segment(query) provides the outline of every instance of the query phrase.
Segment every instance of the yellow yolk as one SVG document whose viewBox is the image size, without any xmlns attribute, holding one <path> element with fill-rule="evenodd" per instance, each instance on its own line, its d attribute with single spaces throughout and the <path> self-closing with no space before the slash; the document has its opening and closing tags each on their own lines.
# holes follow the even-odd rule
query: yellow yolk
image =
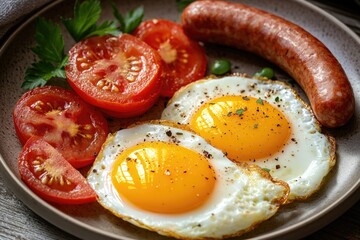
<svg viewBox="0 0 360 240">
<path fill-rule="evenodd" d="M 162 142 L 146 142 L 128 149 L 123 152 L 118 157 L 112 171 L 112 181 L 119 194 L 139 208 L 150 211 L 160 213 L 182 213 L 196 208 L 205 202 L 212 191 L 214 187 L 216 179 L 215 173 L 208 161 L 204 156 L 194 151 L 175 144 Z"/>
<path fill-rule="evenodd" d="M 198 134 L 207 140 L 214 146 L 226 153 L 229 158 L 238 161 L 249 161 L 268 157 L 282 149 L 289 139 L 291 131 L 290 124 L 284 115 L 280 110 L 263 100 L 251 97 L 233 96 L 226 96 L 214 99 L 202 105 L 199 110 L 195 113 L 190 122 L 190 127 Z"/>
</svg>

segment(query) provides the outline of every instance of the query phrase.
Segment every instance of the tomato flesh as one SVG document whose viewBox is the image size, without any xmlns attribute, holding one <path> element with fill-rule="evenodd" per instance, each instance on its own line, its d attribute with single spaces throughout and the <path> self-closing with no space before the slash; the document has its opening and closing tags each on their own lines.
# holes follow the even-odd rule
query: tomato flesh
<svg viewBox="0 0 360 240">
<path fill-rule="evenodd" d="M 72 87 L 85 101 L 117 116 L 131 117 L 140 115 L 149 109 L 159 96 L 161 87 L 160 75 L 162 66 L 159 54 L 141 40 L 129 34 L 122 34 L 118 37 L 110 36 L 95 36 L 78 43 L 69 51 L 69 63 L 65 68 L 68 81 Z"/>
<path fill-rule="evenodd" d="M 34 193 L 45 200 L 50 202 L 64 204 L 80 204 L 96 201 L 96 194 L 79 171 L 72 167 L 70 163 L 66 161 L 58 151 L 41 138 L 34 137 L 29 139 L 23 148 L 19 156 L 18 165 L 20 175 L 22 179 Z"/>
<path fill-rule="evenodd" d="M 58 87 L 50 86 L 37 88 L 27 92 L 20 98 L 15 107 L 13 113 L 13 117 L 15 129 L 21 143 L 25 144 L 28 139 L 34 136 L 41 137 L 57 149 L 74 167 L 79 168 L 91 164 L 94 160 L 108 134 L 108 129 L 107 122 L 101 113 L 86 103 L 72 91 Z"/>
<path fill-rule="evenodd" d="M 199 79 L 204 77 L 205 73 L 206 73 L 207 61 L 205 53 L 202 47 L 196 42 L 187 37 L 180 25 L 174 22 L 162 19 L 154 19 L 142 22 L 133 34 L 144 41 L 156 50 L 157 50 L 162 59 L 163 65 L 163 69 L 161 78 L 163 82 L 163 86 L 161 91 L 161 95 L 167 97 L 171 97 L 179 88 Z"/>
</svg>

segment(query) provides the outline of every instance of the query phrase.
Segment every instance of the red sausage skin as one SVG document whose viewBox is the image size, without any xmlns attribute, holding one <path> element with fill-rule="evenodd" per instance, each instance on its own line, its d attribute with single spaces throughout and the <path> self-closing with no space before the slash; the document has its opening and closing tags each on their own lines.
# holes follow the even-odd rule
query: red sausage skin
<svg viewBox="0 0 360 240">
<path fill-rule="evenodd" d="M 315 115 L 322 125 L 332 128 L 341 126 L 347 123 L 354 113 L 355 105 L 353 91 L 349 81 L 341 65 L 325 45 L 301 27 L 282 18 L 258 9 L 241 4 L 222 1 L 205 1 L 192 2 L 182 13 L 182 22 L 185 32 L 192 38 L 201 41 L 227 45 L 254 53 L 276 64 L 294 78 L 304 90 L 308 97 Z"/>
</svg>

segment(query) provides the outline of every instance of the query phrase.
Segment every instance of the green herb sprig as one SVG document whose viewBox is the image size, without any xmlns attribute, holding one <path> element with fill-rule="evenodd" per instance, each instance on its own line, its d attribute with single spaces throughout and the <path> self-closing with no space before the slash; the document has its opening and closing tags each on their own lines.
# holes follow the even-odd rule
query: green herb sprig
<svg viewBox="0 0 360 240">
<path fill-rule="evenodd" d="M 144 10 L 143 6 L 140 6 L 136 8 L 131 10 L 125 14 L 125 16 L 122 15 L 114 3 L 112 1 L 110 2 L 112 6 L 113 14 L 117 20 L 120 26 L 119 25 L 119 30 L 124 33 L 129 33 L 133 32 L 138 25 L 142 22 L 144 15 Z"/>
<path fill-rule="evenodd" d="M 29 90 L 38 87 L 43 86 L 52 78 L 58 77 L 61 78 L 65 78 L 65 72 L 64 67 L 67 63 L 68 56 L 64 53 L 64 40 L 59 26 L 50 21 L 48 21 L 43 18 L 38 18 L 36 22 L 36 35 L 35 33 L 36 46 L 32 50 L 37 56 L 39 60 L 31 65 L 25 72 L 25 80 L 21 86 L 23 88 Z"/>
<path fill-rule="evenodd" d="M 99 0 L 88 0 L 81 3 L 77 0 L 74 7 L 74 17 L 71 19 L 63 19 L 63 23 L 70 34 L 76 42 L 88 37 L 98 35 L 100 36 L 108 34 L 116 35 L 119 34 L 116 25 L 113 21 L 106 21 L 101 24 L 97 24 L 98 21 L 101 15 L 101 6 Z"/>
<path fill-rule="evenodd" d="M 246 106 L 245 108 L 241 108 L 236 110 L 236 114 L 240 116 L 244 115 L 242 114 L 247 110 Z"/>
</svg>

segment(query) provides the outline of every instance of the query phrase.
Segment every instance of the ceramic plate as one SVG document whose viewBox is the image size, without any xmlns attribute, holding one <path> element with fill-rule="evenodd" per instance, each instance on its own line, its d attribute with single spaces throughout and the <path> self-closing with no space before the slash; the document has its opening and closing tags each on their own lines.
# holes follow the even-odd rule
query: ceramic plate
<svg viewBox="0 0 360 240">
<path fill-rule="evenodd" d="M 322 189 L 309 200 L 288 205 L 282 208 L 277 215 L 260 225 L 256 230 L 241 237 L 263 239 L 299 238 L 323 226 L 345 211 L 360 196 L 356 191 L 360 184 L 360 149 L 358 145 L 360 141 L 359 121 L 360 83 L 359 61 L 360 57 L 360 40 L 353 32 L 337 20 L 316 7 L 304 1 L 252 0 L 237 0 L 240 2 L 260 8 L 276 14 L 296 23 L 306 29 L 325 43 L 342 64 L 352 84 L 356 100 L 356 115 L 346 126 L 329 132 L 337 139 L 337 164 L 328 178 Z M 26 68 L 35 60 L 30 48 L 34 46 L 34 19 L 40 15 L 58 22 L 60 16 L 71 17 L 73 9 L 73 1 L 57 1 L 33 16 L 18 28 L 5 42 L 0 51 L 0 96 L 1 100 L 0 111 L 1 128 L 0 133 L 1 174 L 9 187 L 26 205 L 39 215 L 55 225 L 76 236 L 87 239 L 167 239 L 156 234 L 133 226 L 113 216 L 103 209 L 96 203 L 80 206 L 59 206 L 46 203 L 31 192 L 20 179 L 17 169 L 17 157 L 21 149 L 14 130 L 11 116 L 13 107 L 24 91 L 20 87 Z M 229 48 L 210 45 L 205 45 L 210 60 L 220 57 L 226 57 L 234 63 L 234 71 L 252 74 L 265 66 L 270 66 L 275 69 L 277 77 L 286 81 L 290 79 L 288 75 L 269 63 L 254 55 Z M 167 18 L 178 22 L 180 16 L 175 5 L 175 0 L 148 0 L 142 1 L 116 1 L 121 11 L 126 11 L 142 4 L 145 9 L 145 18 Z M 112 19 L 112 14 L 109 6 L 105 0 L 103 4 L 104 9 L 103 14 L 104 19 Z M 69 49 L 73 43 L 66 34 L 66 48 Z"/>
</svg>

